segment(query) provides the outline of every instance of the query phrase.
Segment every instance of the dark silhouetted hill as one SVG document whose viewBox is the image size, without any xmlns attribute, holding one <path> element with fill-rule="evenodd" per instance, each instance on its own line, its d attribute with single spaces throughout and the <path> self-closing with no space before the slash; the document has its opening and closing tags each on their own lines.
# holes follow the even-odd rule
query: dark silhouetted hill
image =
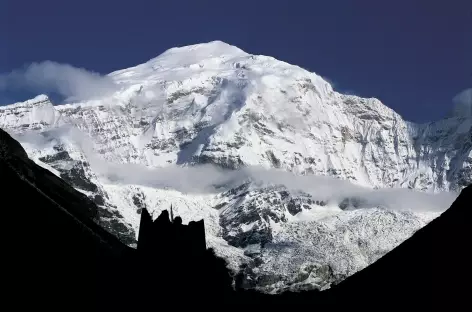
<svg viewBox="0 0 472 312">
<path fill-rule="evenodd" d="M 28 158 L 21 145 L 0 129 L 0 201 L 3 214 L 4 243 L 2 253 L 4 262 L 2 282 L 7 294 L 7 300 L 13 303 L 15 309 L 82 310 L 121 311 L 150 311 L 187 308 L 204 308 L 227 309 L 235 305 L 241 305 L 246 309 L 304 304 L 315 310 L 323 308 L 372 308 L 381 309 L 395 307 L 411 308 L 416 305 L 423 308 L 438 307 L 454 308 L 470 304 L 470 229 L 468 225 L 472 199 L 472 187 L 468 186 L 448 210 L 395 249 L 370 266 L 328 290 L 323 292 L 286 293 L 275 296 L 244 290 L 233 290 L 231 276 L 224 260 L 215 256 L 212 250 L 205 247 L 204 221 L 183 225 L 180 218 L 172 219 L 166 210 L 155 220 L 143 209 L 137 250 L 128 247 L 95 223 L 97 207 L 88 198 L 48 171 L 38 166 Z"/>
<path fill-rule="evenodd" d="M 0 129 L 0 202 L 3 213 L 3 228 L 6 233 L 2 256 L 4 261 L 2 283 L 8 294 L 6 298 L 14 303 L 15 309 L 24 309 L 33 307 L 37 309 L 47 308 L 52 310 L 61 309 L 65 311 L 81 307 L 88 308 L 92 307 L 110 285 L 117 286 L 119 278 L 116 273 L 126 274 L 125 270 L 119 266 L 126 259 L 131 259 L 133 251 L 95 223 L 96 206 L 84 195 L 73 188 L 50 172 L 38 166 L 28 158 L 21 145 Z"/>
</svg>

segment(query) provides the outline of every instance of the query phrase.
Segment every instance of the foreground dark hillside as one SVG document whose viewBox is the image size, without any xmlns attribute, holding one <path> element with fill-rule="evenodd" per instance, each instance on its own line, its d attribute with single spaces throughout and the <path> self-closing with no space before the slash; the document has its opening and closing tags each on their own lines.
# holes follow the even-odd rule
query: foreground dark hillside
<svg viewBox="0 0 472 312">
<path fill-rule="evenodd" d="M 470 229 L 466 226 L 472 205 L 472 187 L 468 186 L 449 209 L 398 247 L 372 265 L 325 292 L 287 293 L 276 296 L 263 295 L 252 291 L 235 291 L 232 287 L 232 278 L 223 261 L 206 248 L 202 221 L 188 226 L 181 225 L 177 217 L 172 223 L 165 212 L 153 222 L 149 214 L 143 211 L 137 251 L 128 247 L 95 223 L 97 207 L 88 198 L 48 171 L 29 160 L 21 145 L 0 129 L 0 187 L 1 205 L 4 216 L 5 241 L 2 256 L 5 260 L 2 282 L 7 291 L 7 300 L 11 300 L 17 308 L 29 307 L 68 310 L 84 309 L 91 310 L 159 310 L 166 306 L 178 308 L 183 306 L 225 309 L 234 304 L 244 304 L 244 308 L 253 308 L 258 304 L 279 306 L 283 304 L 305 304 L 313 306 L 383 308 L 392 306 L 451 307 L 470 304 Z"/>
</svg>

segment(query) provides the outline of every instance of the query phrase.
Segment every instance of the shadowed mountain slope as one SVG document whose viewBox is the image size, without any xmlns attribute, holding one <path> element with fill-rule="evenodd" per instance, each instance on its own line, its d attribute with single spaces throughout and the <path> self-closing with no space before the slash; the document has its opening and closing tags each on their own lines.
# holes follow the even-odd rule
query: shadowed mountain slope
<svg viewBox="0 0 472 312">
<path fill-rule="evenodd" d="M 48 171 L 29 160 L 23 148 L 4 131 L 0 130 L 0 186 L 3 211 L 7 212 L 4 224 L 9 233 L 3 255 L 7 262 L 3 269 L 10 274 L 2 281 L 18 307 L 29 307 L 68 310 L 77 309 L 126 310 L 157 310 L 163 305 L 178 303 L 179 306 L 190 304 L 194 307 L 220 307 L 219 302 L 231 304 L 244 304 L 247 309 L 259 304 L 266 306 L 285 304 L 306 304 L 316 307 L 326 306 L 373 307 L 399 305 L 443 306 L 452 307 L 465 303 L 470 290 L 470 232 L 467 226 L 472 205 L 472 186 L 467 186 L 448 210 L 380 260 L 329 290 L 322 292 L 285 293 L 275 296 L 240 290 L 234 291 L 231 285 L 232 278 L 224 260 L 218 258 L 202 244 L 204 240 L 203 221 L 185 227 L 178 219 L 170 220 L 166 211 L 153 221 L 147 210 L 143 210 L 140 235 L 137 250 L 128 247 L 94 222 L 96 207 L 88 198 Z"/>
</svg>

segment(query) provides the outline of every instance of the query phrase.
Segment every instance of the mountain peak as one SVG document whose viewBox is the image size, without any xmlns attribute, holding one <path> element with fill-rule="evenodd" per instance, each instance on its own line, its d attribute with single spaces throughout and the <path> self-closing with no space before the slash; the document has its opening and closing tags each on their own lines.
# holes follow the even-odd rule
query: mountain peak
<svg viewBox="0 0 472 312">
<path fill-rule="evenodd" d="M 216 40 L 211 42 L 190 45 L 186 46 L 176 47 L 169 49 L 162 54 L 157 57 L 158 58 L 169 55 L 182 54 L 194 54 L 199 55 L 206 58 L 215 57 L 226 55 L 230 55 L 234 56 L 241 55 L 247 55 L 247 53 L 237 47 L 224 42 L 222 41 Z"/>
<path fill-rule="evenodd" d="M 171 48 L 155 58 L 148 61 L 147 64 L 154 64 L 159 63 L 160 65 L 164 64 L 168 67 L 175 67 L 186 66 L 199 63 L 205 60 L 215 58 L 229 58 L 247 56 L 248 54 L 235 46 L 230 45 L 221 41 L 211 41 L 211 42 Z"/>
<path fill-rule="evenodd" d="M 2 124 L 1 126 L 5 128 L 16 129 L 17 131 L 21 130 L 35 129 L 33 130 L 43 129 L 49 125 L 53 125 L 59 116 L 59 113 L 58 113 L 47 95 L 41 94 L 32 99 L 26 101 L 0 107 L 0 114 L 3 118 Z"/>
<path fill-rule="evenodd" d="M 32 99 L 31 100 L 31 101 L 38 102 L 38 103 L 41 102 L 50 101 L 49 97 L 48 96 L 44 94 L 39 94 L 41 95 L 38 95 Z"/>
<path fill-rule="evenodd" d="M 202 63 L 213 64 L 220 62 L 218 61 L 248 56 L 249 54 L 238 48 L 221 41 L 212 41 L 210 42 L 171 48 L 156 57 L 151 59 L 145 63 L 129 68 L 116 71 L 108 74 L 115 79 L 123 80 L 136 79 L 147 79 L 157 71 L 168 71 L 175 72 L 182 68 L 199 67 Z"/>
<path fill-rule="evenodd" d="M 41 105 L 47 102 L 48 103 L 52 105 L 48 96 L 44 94 L 40 94 L 33 98 L 22 102 L 19 102 L 1 107 L 4 108 L 16 106 L 32 106 L 32 107 Z"/>
</svg>

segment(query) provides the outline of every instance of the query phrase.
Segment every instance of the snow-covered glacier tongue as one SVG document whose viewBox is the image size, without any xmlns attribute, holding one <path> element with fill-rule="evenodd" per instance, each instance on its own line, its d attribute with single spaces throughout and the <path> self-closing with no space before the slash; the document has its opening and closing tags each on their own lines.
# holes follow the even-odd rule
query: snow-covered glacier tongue
<svg viewBox="0 0 472 312">
<path fill-rule="evenodd" d="M 172 204 L 176 213 L 182 216 L 184 222 L 205 218 L 208 245 L 228 261 L 231 268 L 243 276 L 240 286 L 274 293 L 286 290 L 324 289 L 368 265 L 392 249 L 446 209 L 460 190 L 472 182 L 472 120 L 470 112 L 470 90 L 456 97 L 453 112 L 445 119 L 424 124 L 407 122 L 377 99 L 340 94 L 318 75 L 268 56 L 252 55 L 225 43 L 217 41 L 172 49 L 143 64 L 107 75 L 117 86 L 116 92 L 85 101 L 54 106 L 45 94 L 24 102 L 0 107 L 0 126 L 19 140 L 31 158 L 91 198 L 99 206 L 100 224 L 129 245 L 134 245 L 142 209 L 147 209 L 155 216 Z"/>
</svg>

